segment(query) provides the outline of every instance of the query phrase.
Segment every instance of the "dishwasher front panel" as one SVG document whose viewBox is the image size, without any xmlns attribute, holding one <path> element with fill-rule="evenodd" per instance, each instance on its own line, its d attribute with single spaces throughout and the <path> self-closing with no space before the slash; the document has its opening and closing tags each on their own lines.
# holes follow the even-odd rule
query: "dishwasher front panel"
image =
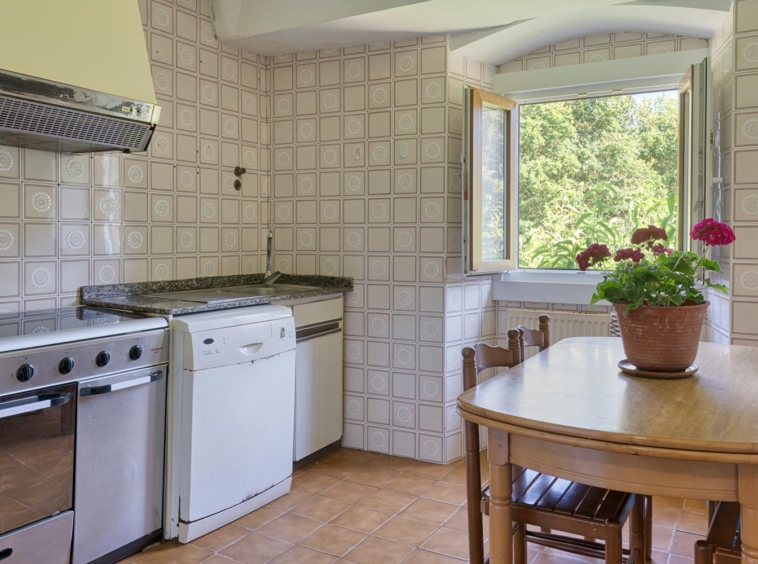
<svg viewBox="0 0 758 564">
<path fill-rule="evenodd" d="M 184 370 L 182 374 L 182 407 L 179 503 L 179 522 L 187 525 L 242 504 L 289 478 L 292 472 L 295 369 L 295 349 L 271 357 L 245 363 L 194 371 Z"/>
<path fill-rule="evenodd" d="M 165 440 L 165 424 L 167 364 L 84 382 L 79 387 L 74 507 L 75 511 L 73 564 L 86 564 L 128 545 L 133 546 L 132 552 L 140 550 L 139 541 L 151 542 L 153 535 L 162 529 Z M 113 563 L 123 558 L 114 557 Z"/>
</svg>

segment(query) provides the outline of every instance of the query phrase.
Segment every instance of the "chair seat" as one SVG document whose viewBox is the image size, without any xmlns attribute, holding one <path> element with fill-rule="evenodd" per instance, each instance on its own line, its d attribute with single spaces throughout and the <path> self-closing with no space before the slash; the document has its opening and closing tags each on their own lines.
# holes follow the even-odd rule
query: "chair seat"
<svg viewBox="0 0 758 564">
<path fill-rule="evenodd" d="M 601 488 L 588 486 L 531 470 L 515 467 L 512 494 L 514 512 L 528 517 L 528 511 L 537 511 L 544 515 L 553 514 L 562 521 L 572 517 L 587 522 L 595 522 L 600 525 L 610 521 L 621 521 L 628 510 L 632 498 L 632 494 Z M 482 512 L 489 515 L 490 496 L 488 484 L 482 490 Z"/>
</svg>

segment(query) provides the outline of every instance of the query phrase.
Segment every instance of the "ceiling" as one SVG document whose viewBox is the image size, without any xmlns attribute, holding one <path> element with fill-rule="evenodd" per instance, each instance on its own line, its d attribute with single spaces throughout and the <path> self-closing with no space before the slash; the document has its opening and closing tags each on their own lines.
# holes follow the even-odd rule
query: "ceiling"
<svg viewBox="0 0 758 564">
<path fill-rule="evenodd" d="M 731 6 L 732 0 L 528 0 L 370 0 L 213 0 L 214 25 L 221 41 L 261 55 L 277 55 L 295 52 L 394 41 L 421 36 L 447 33 L 451 47 L 455 52 L 490 64 L 500 64 L 546 45 L 585 35 L 614 31 L 650 31 L 704 38 L 710 38 L 719 29 Z"/>
</svg>

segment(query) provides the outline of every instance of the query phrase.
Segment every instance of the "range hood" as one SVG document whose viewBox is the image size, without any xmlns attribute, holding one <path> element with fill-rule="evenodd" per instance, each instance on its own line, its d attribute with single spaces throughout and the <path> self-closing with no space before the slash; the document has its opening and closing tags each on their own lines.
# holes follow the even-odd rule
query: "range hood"
<svg viewBox="0 0 758 564">
<path fill-rule="evenodd" d="M 3 16 L 0 20 L 0 144 L 55 152 L 145 151 L 160 117 L 160 107 L 156 102 L 137 0 L 3 0 Z"/>
</svg>

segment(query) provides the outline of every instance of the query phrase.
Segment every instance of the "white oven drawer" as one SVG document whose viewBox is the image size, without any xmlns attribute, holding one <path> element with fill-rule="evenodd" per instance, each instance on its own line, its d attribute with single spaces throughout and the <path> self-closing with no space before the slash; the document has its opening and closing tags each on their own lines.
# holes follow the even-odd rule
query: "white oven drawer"
<svg viewBox="0 0 758 564">
<path fill-rule="evenodd" d="M 28 564 L 32 563 L 57 564 L 70 564 L 70 559 L 73 523 L 73 511 L 66 511 L 57 515 L 31 524 L 8 533 L 0 537 L 0 561 L 4 564 Z"/>
</svg>

